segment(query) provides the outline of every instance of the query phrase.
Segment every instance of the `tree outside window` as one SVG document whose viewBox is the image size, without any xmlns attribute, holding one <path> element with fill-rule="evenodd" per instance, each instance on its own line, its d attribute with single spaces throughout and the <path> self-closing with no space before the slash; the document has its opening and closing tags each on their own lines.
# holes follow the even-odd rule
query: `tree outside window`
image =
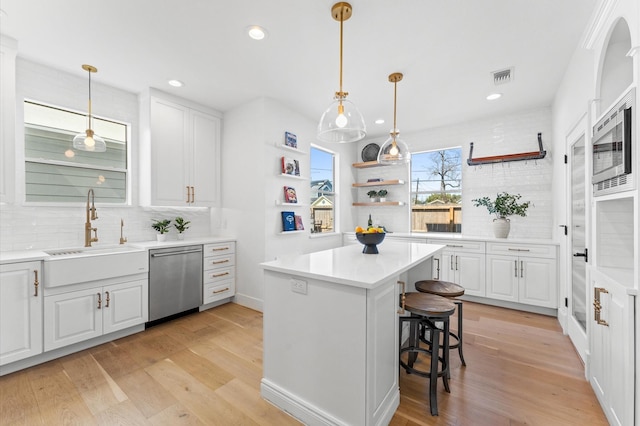
<svg viewBox="0 0 640 426">
<path fill-rule="evenodd" d="M 419 153 L 412 153 L 411 166 L 411 180 L 412 232 L 452 232 L 461 233 L 462 221 L 461 209 L 462 189 L 462 155 L 461 148 L 453 148 Z"/>
</svg>

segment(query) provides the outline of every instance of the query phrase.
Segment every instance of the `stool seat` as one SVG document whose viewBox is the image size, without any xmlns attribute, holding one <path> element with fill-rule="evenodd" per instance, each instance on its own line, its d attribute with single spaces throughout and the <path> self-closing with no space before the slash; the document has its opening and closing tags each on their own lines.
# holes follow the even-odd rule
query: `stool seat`
<svg viewBox="0 0 640 426">
<path fill-rule="evenodd" d="M 415 287 L 417 291 L 430 294 L 433 294 L 445 297 L 456 297 L 464 295 L 465 291 L 464 287 L 452 282 L 443 281 L 437 280 L 423 280 L 415 282 Z"/>
<path fill-rule="evenodd" d="M 410 312 L 419 315 L 431 317 L 449 316 L 452 315 L 455 310 L 455 304 L 444 297 L 433 294 L 425 293 L 418 293 L 412 292 L 410 293 L 406 293 L 405 302 L 405 309 Z"/>
</svg>

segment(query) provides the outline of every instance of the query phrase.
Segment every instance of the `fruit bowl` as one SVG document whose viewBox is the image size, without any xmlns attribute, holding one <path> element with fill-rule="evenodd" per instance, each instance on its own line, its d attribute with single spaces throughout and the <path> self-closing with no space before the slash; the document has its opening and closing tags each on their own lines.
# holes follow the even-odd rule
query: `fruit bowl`
<svg viewBox="0 0 640 426">
<path fill-rule="evenodd" d="M 378 254 L 377 244 L 380 244 L 384 240 L 386 233 L 356 233 L 356 237 L 358 241 L 364 245 L 362 253 L 369 254 Z"/>
</svg>

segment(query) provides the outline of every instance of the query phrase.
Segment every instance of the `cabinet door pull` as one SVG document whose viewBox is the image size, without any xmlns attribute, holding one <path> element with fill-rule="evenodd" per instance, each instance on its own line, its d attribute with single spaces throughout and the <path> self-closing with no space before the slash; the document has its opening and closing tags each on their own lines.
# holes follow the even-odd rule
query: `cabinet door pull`
<svg viewBox="0 0 640 426">
<path fill-rule="evenodd" d="M 194 186 L 191 186 L 191 203 L 195 203 L 195 190 Z"/>
<path fill-rule="evenodd" d="M 34 283 L 34 297 L 37 297 L 38 295 L 38 289 L 39 285 L 38 276 L 38 271 L 36 270 L 34 270 L 34 276 L 35 274 L 33 285 Z"/>
<path fill-rule="evenodd" d="M 189 204 L 190 202 L 190 187 L 188 186 L 186 186 L 187 197 L 186 198 L 186 203 Z"/>
<path fill-rule="evenodd" d="M 98 292 L 97 294 L 98 300 L 98 304 L 97 309 L 101 309 L 102 302 L 101 293 Z"/>
<path fill-rule="evenodd" d="M 404 281 L 397 281 L 397 284 L 401 285 L 402 292 L 401 293 L 400 297 L 401 301 L 401 305 L 400 309 L 398 309 L 397 313 L 400 314 L 405 314 L 406 292 L 405 294 L 406 286 Z"/>
<path fill-rule="evenodd" d="M 518 278 L 518 269 L 517 260 L 514 260 L 514 277 Z"/>
<path fill-rule="evenodd" d="M 224 259 L 226 260 L 214 261 L 210 262 L 213 264 L 217 264 L 228 263 L 229 261 L 229 259 Z"/>
<path fill-rule="evenodd" d="M 523 269 L 524 269 L 523 265 L 523 261 L 521 259 L 520 264 L 520 276 L 522 279 L 523 275 Z"/>
<path fill-rule="evenodd" d="M 438 280 L 440 279 L 440 259 L 438 258 L 434 258 L 434 262 L 436 262 L 436 271 L 437 273 L 435 278 L 433 279 Z"/>
<path fill-rule="evenodd" d="M 231 288 L 227 287 L 226 288 L 218 290 L 213 291 L 213 294 L 216 294 L 225 292 L 229 290 Z"/>
<path fill-rule="evenodd" d="M 224 276 L 229 275 L 229 272 L 223 272 L 225 273 L 217 274 L 211 274 L 212 278 L 215 278 Z"/>
<path fill-rule="evenodd" d="M 602 305 L 601 306 L 600 293 L 610 293 L 605 288 L 601 288 L 595 287 L 594 290 L 594 299 L 593 303 L 594 309 L 594 319 L 598 325 L 609 326 L 608 322 L 600 318 Z"/>
<path fill-rule="evenodd" d="M 105 308 L 108 308 L 109 306 L 110 299 L 110 295 L 108 291 L 105 292 L 106 297 L 105 304 Z"/>
<path fill-rule="evenodd" d="M 450 270 L 454 270 L 454 255 L 450 255 Z"/>
</svg>

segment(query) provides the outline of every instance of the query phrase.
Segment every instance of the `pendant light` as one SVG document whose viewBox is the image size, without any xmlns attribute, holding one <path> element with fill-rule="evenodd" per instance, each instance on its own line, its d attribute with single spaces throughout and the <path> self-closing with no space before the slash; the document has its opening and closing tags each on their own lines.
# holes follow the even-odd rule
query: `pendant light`
<svg viewBox="0 0 640 426">
<path fill-rule="evenodd" d="M 320 141 L 332 143 L 342 143 L 355 142 L 363 139 L 366 135 L 366 128 L 364 120 L 360 112 L 354 104 L 346 99 L 348 92 L 343 92 L 342 81 L 343 32 L 343 23 L 351 17 L 352 13 L 352 8 L 350 4 L 345 2 L 339 2 L 334 5 L 331 10 L 333 18 L 340 22 L 340 32 L 339 91 L 335 93 L 334 100 L 321 117 L 317 132 L 317 137 Z"/>
<path fill-rule="evenodd" d="M 81 67 L 89 73 L 89 91 L 88 114 L 88 127 L 86 131 L 75 136 L 73 140 L 73 148 L 81 151 L 98 152 L 106 152 L 106 144 L 103 138 L 95 134 L 91 127 L 92 121 L 91 94 L 91 74 L 97 72 L 97 68 L 86 64 Z"/>
<path fill-rule="evenodd" d="M 380 149 L 378 155 L 378 163 L 385 164 L 404 164 L 409 163 L 411 155 L 407 144 L 399 138 L 399 131 L 397 127 L 396 117 L 397 107 L 397 82 L 401 81 L 403 77 L 403 73 L 394 73 L 389 76 L 389 81 L 394 83 L 394 116 L 393 128 L 390 132 L 390 136 L 384 143 Z"/>
</svg>

